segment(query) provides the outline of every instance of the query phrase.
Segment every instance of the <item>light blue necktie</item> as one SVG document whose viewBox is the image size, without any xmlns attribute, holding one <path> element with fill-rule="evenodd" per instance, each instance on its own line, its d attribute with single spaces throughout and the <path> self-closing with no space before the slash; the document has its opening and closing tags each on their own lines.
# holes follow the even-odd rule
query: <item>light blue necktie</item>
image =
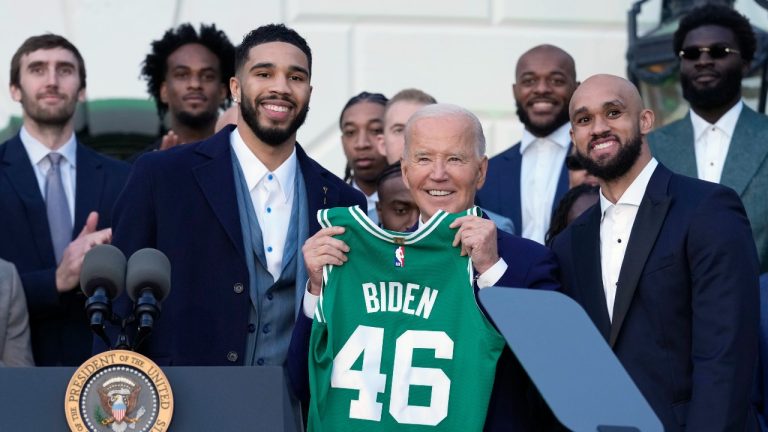
<svg viewBox="0 0 768 432">
<path fill-rule="evenodd" d="M 46 156 L 50 162 L 50 167 L 46 175 L 45 184 L 47 216 L 53 245 L 54 252 L 57 264 L 61 262 L 62 256 L 64 250 L 71 240 L 72 232 L 72 227 L 71 218 L 62 180 L 60 170 L 60 163 L 63 156 L 59 153 L 51 152 Z"/>
</svg>

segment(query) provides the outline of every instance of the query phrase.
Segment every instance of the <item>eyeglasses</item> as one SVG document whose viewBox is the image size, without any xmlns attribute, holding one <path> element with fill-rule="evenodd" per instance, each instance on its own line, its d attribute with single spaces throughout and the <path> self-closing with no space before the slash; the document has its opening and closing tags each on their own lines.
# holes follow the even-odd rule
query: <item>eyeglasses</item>
<svg viewBox="0 0 768 432">
<path fill-rule="evenodd" d="M 707 52 L 712 59 L 721 59 L 732 53 L 739 55 L 740 51 L 723 45 L 714 45 L 707 47 L 687 47 L 678 52 L 679 57 L 688 60 L 698 60 L 702 53 Z"/>
<path fill-rule="evenodd" d="M 571 171 L 583 170 L 584 168 L 577 158 L 576 157 L 572 155 L 568 155 L 565 159 L 565 164 L 567 169 Z"/>
</svg>

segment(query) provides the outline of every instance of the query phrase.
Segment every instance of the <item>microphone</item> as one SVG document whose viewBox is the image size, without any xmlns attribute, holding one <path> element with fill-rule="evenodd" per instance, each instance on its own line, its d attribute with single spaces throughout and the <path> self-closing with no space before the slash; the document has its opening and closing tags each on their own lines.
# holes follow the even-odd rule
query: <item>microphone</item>
<svg viewBox="0 0 768 432">
<path fill-rule="evenodd" d="M 88 298 L 86 305 L 86 312 L 89 318 L 91 329 L 109 346 L 110 344 L 105 332 L 104 320 L 112 321 L 112 314 L 111 301 L 120 295 L 124 288 L 126 265 L 126 258 L 119 249 L 111 245 L 103 244 L 94 247 L 86 253 L 81 270 L 80 283 L 82 291 Z"/>
<path fill-rule="evenodd" d="M 138 333 L 135 348 L 151 333 L 154 322 L 160 315 L 162 301 L 168 296 L 171 286 L 170 276 L 171 268 L 170 263 L 166 255 L 156 249 L 145 248 L 135 252 L 127 262 L 126 283 L 127 294 L 135 304 L 134 315 L 138 321 Z"/>
</svg>

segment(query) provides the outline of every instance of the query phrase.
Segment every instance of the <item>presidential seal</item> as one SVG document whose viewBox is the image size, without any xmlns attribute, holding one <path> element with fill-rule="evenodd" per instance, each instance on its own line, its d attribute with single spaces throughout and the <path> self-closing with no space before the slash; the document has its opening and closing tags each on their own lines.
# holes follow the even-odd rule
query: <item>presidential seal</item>
<svg viewBox="0 0 768 432">
<path fill-rule="evenodd" d="M 132 351 L 112 350 L 92 357 L 76 370 L 67 387 L 65 399 L 65 413 L 70 430 L 78 432 L 159 432 L 167 431 L 170 424 L 173 411 L 173 395 L 166 377 L 159 367 L 149 359 Z"/>
</svg>

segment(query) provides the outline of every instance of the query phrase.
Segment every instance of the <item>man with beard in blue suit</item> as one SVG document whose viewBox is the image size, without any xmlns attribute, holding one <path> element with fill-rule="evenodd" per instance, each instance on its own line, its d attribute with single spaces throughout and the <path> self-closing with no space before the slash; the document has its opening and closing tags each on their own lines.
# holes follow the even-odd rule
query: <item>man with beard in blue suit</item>
<svg viewBox="0 0 768 432">
<path fill-rule="evenodd" d="M 573 142 L 581 164 L 600 180 L 600 200 L 554 239 L 553 249 L 561 266 L 562 290 L 581 304 L 668 431 L 745 431 L 755 426 L 749 406 L 758 346 L 758 262 L 749 222 L 737 193 L 726 187 L 673 173 L 652 157 L 645 137 L 653 127 L 654 112 L 644 108 L 638 90 L 625 79 L 609 75 L 596 75 L 584 81 L 574 94 L 570 106 Z"/>
<path fill-rule="evenodd" d="M 78 141 L 74 132 L 74 118 L 77 102 L 86 100 L 86 71 L 82 56 L 73 44 L 61 36 L 46 34 L 28 38 L 12 57 L 10 86 L 13 99 L 21 104 L 23 111 L 23 125 L 18 134 L 0 146 L 0 257 L 13 263 L 19 272 L 27 300 L 34 358 L 38 366 L 78 366 L 90 356 L 92 338 L 84 308 L 85 298 L 79 288 L 80 272 L 84 255 L 95 245 L 109 243 L 111 236 L 110 223 L 112 207 L 128 176 L 129 166 L 98 154 Z"/>
<path fill-rule="evenodd" d="M 115 207 L 114 244 L 128 256 L 145 247 L 157 248 L 169 257 L 172 268 L 172 288 L 149 340 L 138 349 L 162 365 L 283 365 L 294 324 L 300 307 L 307 278 L 300 245 L 320 227 L 314 216 L 320 208 L 357 205 L 366 208 L 364 197 L 311 159 L 296 142 L 296 134 L 307 114 L 311 91 L 312 56 L 308 44 L 297 32 L 284 26 L 271 24 L 252 30 L 236 49 L 235 75 L 229 82 L 234 101 L 240 108 L 239 120 L 207 140 L 141 156 L 136 162 L 125 189 Z M 125 295 L 116 308 L 123 317 L 131 312 Z"/>
<path fill-rule="evenodd" d="M 422 108 L 409 118 L 405 131 L 405 146 L 402 161 L 403 178 L 420 212 L 419 224 L 428 220 L 439 208 L 453 214 L 473 207 L 476 190 L 483 186 L 489 161 L 485 155 L 485 139 L 480 122 L 474 114 L 462 108 L 447 104 L 432 104 Z M 464 216 L 454 222 L 452 228 L 456 229 L 455 245 L 461 245 L 461 255 L 470 255 L 477 277 L 475 286 L 479 289 L 495 285 L 501 286 L 556 290 L 559 286 L 556 280 L 557 266 L 554 256 L 548 249 L 530 240 L 511 235 L 498 229 L 492 220 L 475 216 Z M 343 233 L 343 227 L 330 227 L 322 229 L 305 243 L 303 251 L 310 278 L 307 297 L 315 300 L 305 302 L 304 317 L 297 324 L 289 358 L 289 369 L 294 390 L 303 398 L 311 397 L 306 389 L 307 377 L 307 350 L 316 300 L 320 292 L 323 265 L 341 265 L 346 261 L 347 245 L 332 236 Z M 486 423 L 486 430 L 534 430 L 534 424 L 529 412 L 530 382 L 509 349 L 505 348 L 499 360 Z"/>
</svg>

